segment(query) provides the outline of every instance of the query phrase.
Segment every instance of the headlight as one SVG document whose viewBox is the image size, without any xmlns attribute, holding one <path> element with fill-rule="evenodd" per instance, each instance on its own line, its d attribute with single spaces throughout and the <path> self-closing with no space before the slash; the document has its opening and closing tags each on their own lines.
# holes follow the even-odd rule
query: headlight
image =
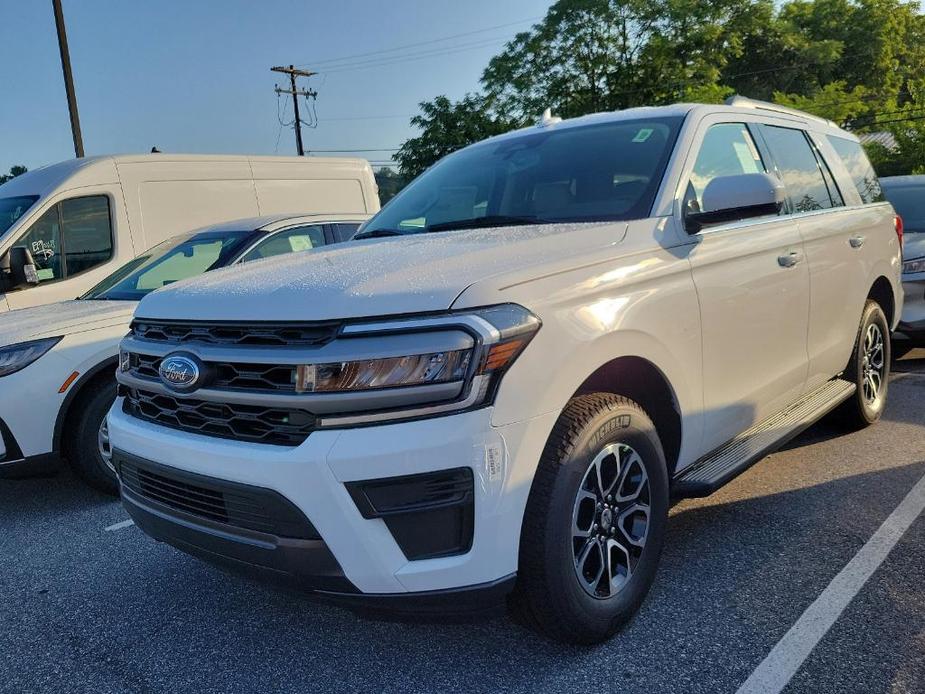
<svg viewBox="0 0 925 694">
<path fill-rule="evenodd" d="M 17 372 L 25 368 L 37 360 L 46 353 L 60 341 L 62 337 L 53 337 L 21 343 L 0 348 L 0 378 Z"/>
<path fill-rule="evenodd" d="M 921 258 L 919 259 L 907 261 L 903 263 L 903 274 L 909 274 L 925 272 L 925 258 Z"/>
<path fill-rule="evenodd" d="M 443 383 L 465 378 L 471 356 L 469 349 L 390 358 L 298 366 L 296 378 L 296 392 L 337 392 Z"/>
</svg>

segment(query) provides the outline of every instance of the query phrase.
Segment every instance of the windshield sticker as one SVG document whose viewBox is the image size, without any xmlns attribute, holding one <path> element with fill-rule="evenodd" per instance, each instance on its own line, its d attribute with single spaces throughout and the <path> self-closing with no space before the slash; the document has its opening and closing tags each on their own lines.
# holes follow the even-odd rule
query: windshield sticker
<svg viewBox="0 0 925 694">
<path fill-rule="evenodd" d="M 641 143 L 647 141 L 654 131 L 652 128 L 641 128 L 637 133 L 632 140 L 632 142 L 637 143 Z"/>
<path fill-rule="evenodd" d="M 50 268 L 45 268 L 36 270 L 37 281 L 44 281 L 51 280 L 55 279 L 54 270 Z"/>
</svg>

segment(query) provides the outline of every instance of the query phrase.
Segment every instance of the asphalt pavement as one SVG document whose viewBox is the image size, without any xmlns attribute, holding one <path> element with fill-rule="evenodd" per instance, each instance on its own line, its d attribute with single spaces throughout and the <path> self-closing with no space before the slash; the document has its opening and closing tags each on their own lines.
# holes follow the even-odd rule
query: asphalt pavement
<svg viewBox="0 0 925 694">
<path fill-rule="evenodd" d="M 380 621 L 219 571 L 147 538 L 131 524 L 117 502 L 86 489 L 67 473 L 48 479 L 0 482 L 0 692 L 548 692 L 736 692 L 779 643 L 789 643 L 791 628 L 869 541 L 925 474 L 925 350 L 917 350 L 896 363 L 884 420 L 874 427 L 848 435 L 826 420 L 707 499 L 686 501 L 673 507 L 665 553 L 655 586 L 635 621 L 611 642 L 592 648 L 567 647 L 542 639 L 502 616 L 461 623 Z M 925 515 L 919 515 L 797 669 L 785 693 L 925 693 Z"/>
</svg>

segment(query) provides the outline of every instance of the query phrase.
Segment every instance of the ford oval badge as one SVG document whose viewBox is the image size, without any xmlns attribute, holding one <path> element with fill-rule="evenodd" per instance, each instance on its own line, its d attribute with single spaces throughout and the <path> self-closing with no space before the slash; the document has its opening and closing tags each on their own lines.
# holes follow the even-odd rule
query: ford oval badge
<svg viewBox="0 0 925 694">
<path fill-rule="evenodd" d="M 167 356 L 162 360 L 158 371 L 161 381 L 169 388 L 186 391 L 196 388 L 199 382 L 202 371 L 201 362 L 192 355 L 173 354 Z"/>
</svg>

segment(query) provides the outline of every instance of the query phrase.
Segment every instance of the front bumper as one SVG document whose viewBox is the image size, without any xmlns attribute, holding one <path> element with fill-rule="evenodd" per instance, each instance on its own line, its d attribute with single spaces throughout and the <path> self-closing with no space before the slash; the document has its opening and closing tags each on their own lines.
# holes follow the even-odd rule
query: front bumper
<svg viewBox="0 0 925 694">
<path fill-rule="evenodd" d="M 172 470 L 272 491 L 287 500 L 310 522 L 343 576 L 342 588 L 318 585 L 316 568 L 300 569 L 316 562 L 307 554 L 288 552 L 292 561 L 265 560 L 266 568 L 289 574 L 315 589 L 383 598 L 411 594 L 434 594 L 466 588 L 507 586 L 516 572 L 522 517 L 536 465 L 556 415 L 552 414 L 498 428 L 490 426 L 491 409 L 487 409 L 424 420 L 378 426 L 314 432 L 297 448 L 220 439 L 168 429 L 125 415 L 120 397 L 109 414 L 110 441 L 120 454 L 145 459 Z M 351 483 L 458 469 L 471 469 L 474 514 L 470 547 L 448 556 L 410 560 L 398 542 L 388 519 L 360 509 Z M 203 556 L 260 565 L 249 551 L 241 555 L 241 537 L 223 537 L 219 546 L 210 537 L 229 528 L 205 528 L 210 540 L 200 543 L 190 536 L 189 520 L 168 513 L 154 514 L 129 493 L 124 495 L 127 508 L 145 532 Z"/>
</svg>

